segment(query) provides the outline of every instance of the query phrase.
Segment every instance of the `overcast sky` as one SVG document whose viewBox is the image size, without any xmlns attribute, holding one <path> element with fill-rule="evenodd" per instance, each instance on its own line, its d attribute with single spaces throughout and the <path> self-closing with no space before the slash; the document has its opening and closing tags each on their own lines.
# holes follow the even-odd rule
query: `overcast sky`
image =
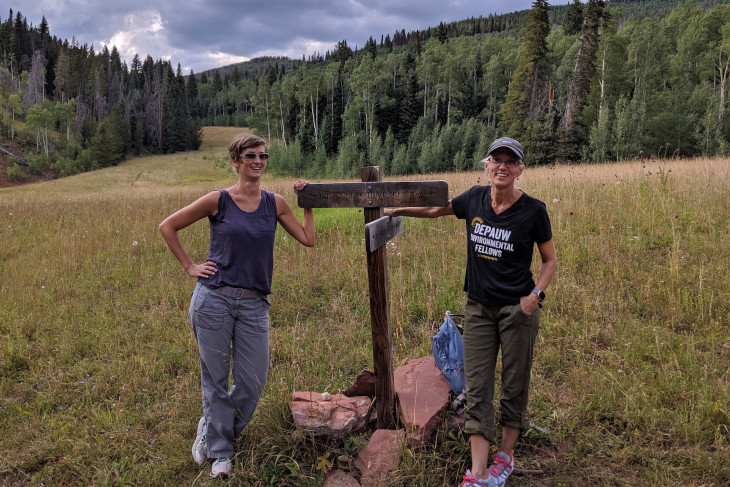
<svg viewBox="0 0 730 487">
<path fill-rule="evenodd" d="M 128 66 L 136 52 L 142 60 L 149 54 L 154 59 L 171 60 L 174 69 L 180 64 L 184 73 L 199 72 L 265 55 L 286 56 L 296 59 L 318 52 L 322 54 L 332 50 L 337 42 L 345 39 L 351 48 L 362 47 L 370 35 L 379 43 L 381 36 L 403 29 L 407 32 L 474 16 L 514 12 L 530 8 L 533 0 L 264 0 L 253 2 L 249 0 L 44 0 L 11 0 L 11 6 L 0 12 L 0 20 L 5 21 L 12 7 L 14 16 L 19 12 L 36 28 L 45 15 L 52 36 L 70 40 L 74 37 L 81 44 L 93 44 L 98 53 L 104 45 L 116 47 Z M 555 0 L 552 4 L 568 4 L 571 0 Z"/>
</svg>

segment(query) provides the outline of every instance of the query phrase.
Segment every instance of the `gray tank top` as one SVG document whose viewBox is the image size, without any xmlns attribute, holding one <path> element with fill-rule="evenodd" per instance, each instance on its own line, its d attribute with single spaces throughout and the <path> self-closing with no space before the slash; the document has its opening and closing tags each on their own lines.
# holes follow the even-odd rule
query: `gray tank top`
<svg viewBox="0 0 730 487">
<path fill-rule="evenodd" d="M 270 294 L 273 269 L 273 250 L 277 219 L 277 213 L 274 193 L 262 190 L 260 206 L 253 213 L 240 210 L 226 190 L 220 190 L 217 215 L 209 217 L 210 231 L 210 243 L 208 259 L 216 263 L 218 272 L 207 278 L 199 278 L 199 282 L 209 288 L 216 289 L 222 286 L 228 286 L 240 288 L 254 289 L 266 294 Z"/>
</svg>

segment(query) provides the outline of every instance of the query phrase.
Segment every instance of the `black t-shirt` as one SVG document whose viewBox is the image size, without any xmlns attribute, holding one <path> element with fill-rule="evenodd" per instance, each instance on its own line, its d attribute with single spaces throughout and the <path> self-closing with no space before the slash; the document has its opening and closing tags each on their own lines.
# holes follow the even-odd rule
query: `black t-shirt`
<svg viewBox="0 0 730 487">
<path fill-rule="evenodd" d="M 487 306 L 501 306 L 518 304 L 521 297 L 529 294 L 535 286 L 530 268 L 532 261 L 534 244 L 548 241 L 552 239 L 551 227 L 545 204 L 525 193 L 509 208 L 498 215 L 494 211 L 491 204 L 491 186 L 475 186 L 451 200 L 453 210 L 458 219 L 466 219 L 467 241 L 467 265 L 464 289 L 470 298 Z"/>
</svg>

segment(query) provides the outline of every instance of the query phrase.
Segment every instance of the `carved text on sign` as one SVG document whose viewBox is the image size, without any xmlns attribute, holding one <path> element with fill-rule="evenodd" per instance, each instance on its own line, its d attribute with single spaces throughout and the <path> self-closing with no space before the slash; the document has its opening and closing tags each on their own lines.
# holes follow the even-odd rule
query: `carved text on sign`
<svg viewBox="0 0 730 487">
<path fill-rule="evenodd" d="M 448 202 L 448 187 L 446 181 L 410 181 L 406 182 L 336 183 L 310 183 L 298 192 L 298 203 L 301 208 L 338 208 L 353 207 L 372 208 L 392 206 L 445 206 Z"/>
</svg>

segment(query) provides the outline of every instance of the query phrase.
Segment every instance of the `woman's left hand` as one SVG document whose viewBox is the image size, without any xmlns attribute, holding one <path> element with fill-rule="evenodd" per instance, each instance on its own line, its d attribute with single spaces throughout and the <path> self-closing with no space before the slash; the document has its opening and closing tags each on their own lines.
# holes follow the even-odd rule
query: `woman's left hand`
<svg viewBox="0 0 730 487">
<path fill-rule="evenodd" d="M 528 296 L 524 296 L 520 298 L 520 305 L 522 310 L 526 315 L 530 315 L 538 308 L 539 302 L 539 298 L 536 293 L 531 292 Z"/>
<path fill-rule="evenodd" d="M 302 189 L 308 184 L 309 184 L 309 181 L 305 179 L 300 179 L 295 182 L 293 186 L 294 191 L 297 192 Z"/>
</svg>

